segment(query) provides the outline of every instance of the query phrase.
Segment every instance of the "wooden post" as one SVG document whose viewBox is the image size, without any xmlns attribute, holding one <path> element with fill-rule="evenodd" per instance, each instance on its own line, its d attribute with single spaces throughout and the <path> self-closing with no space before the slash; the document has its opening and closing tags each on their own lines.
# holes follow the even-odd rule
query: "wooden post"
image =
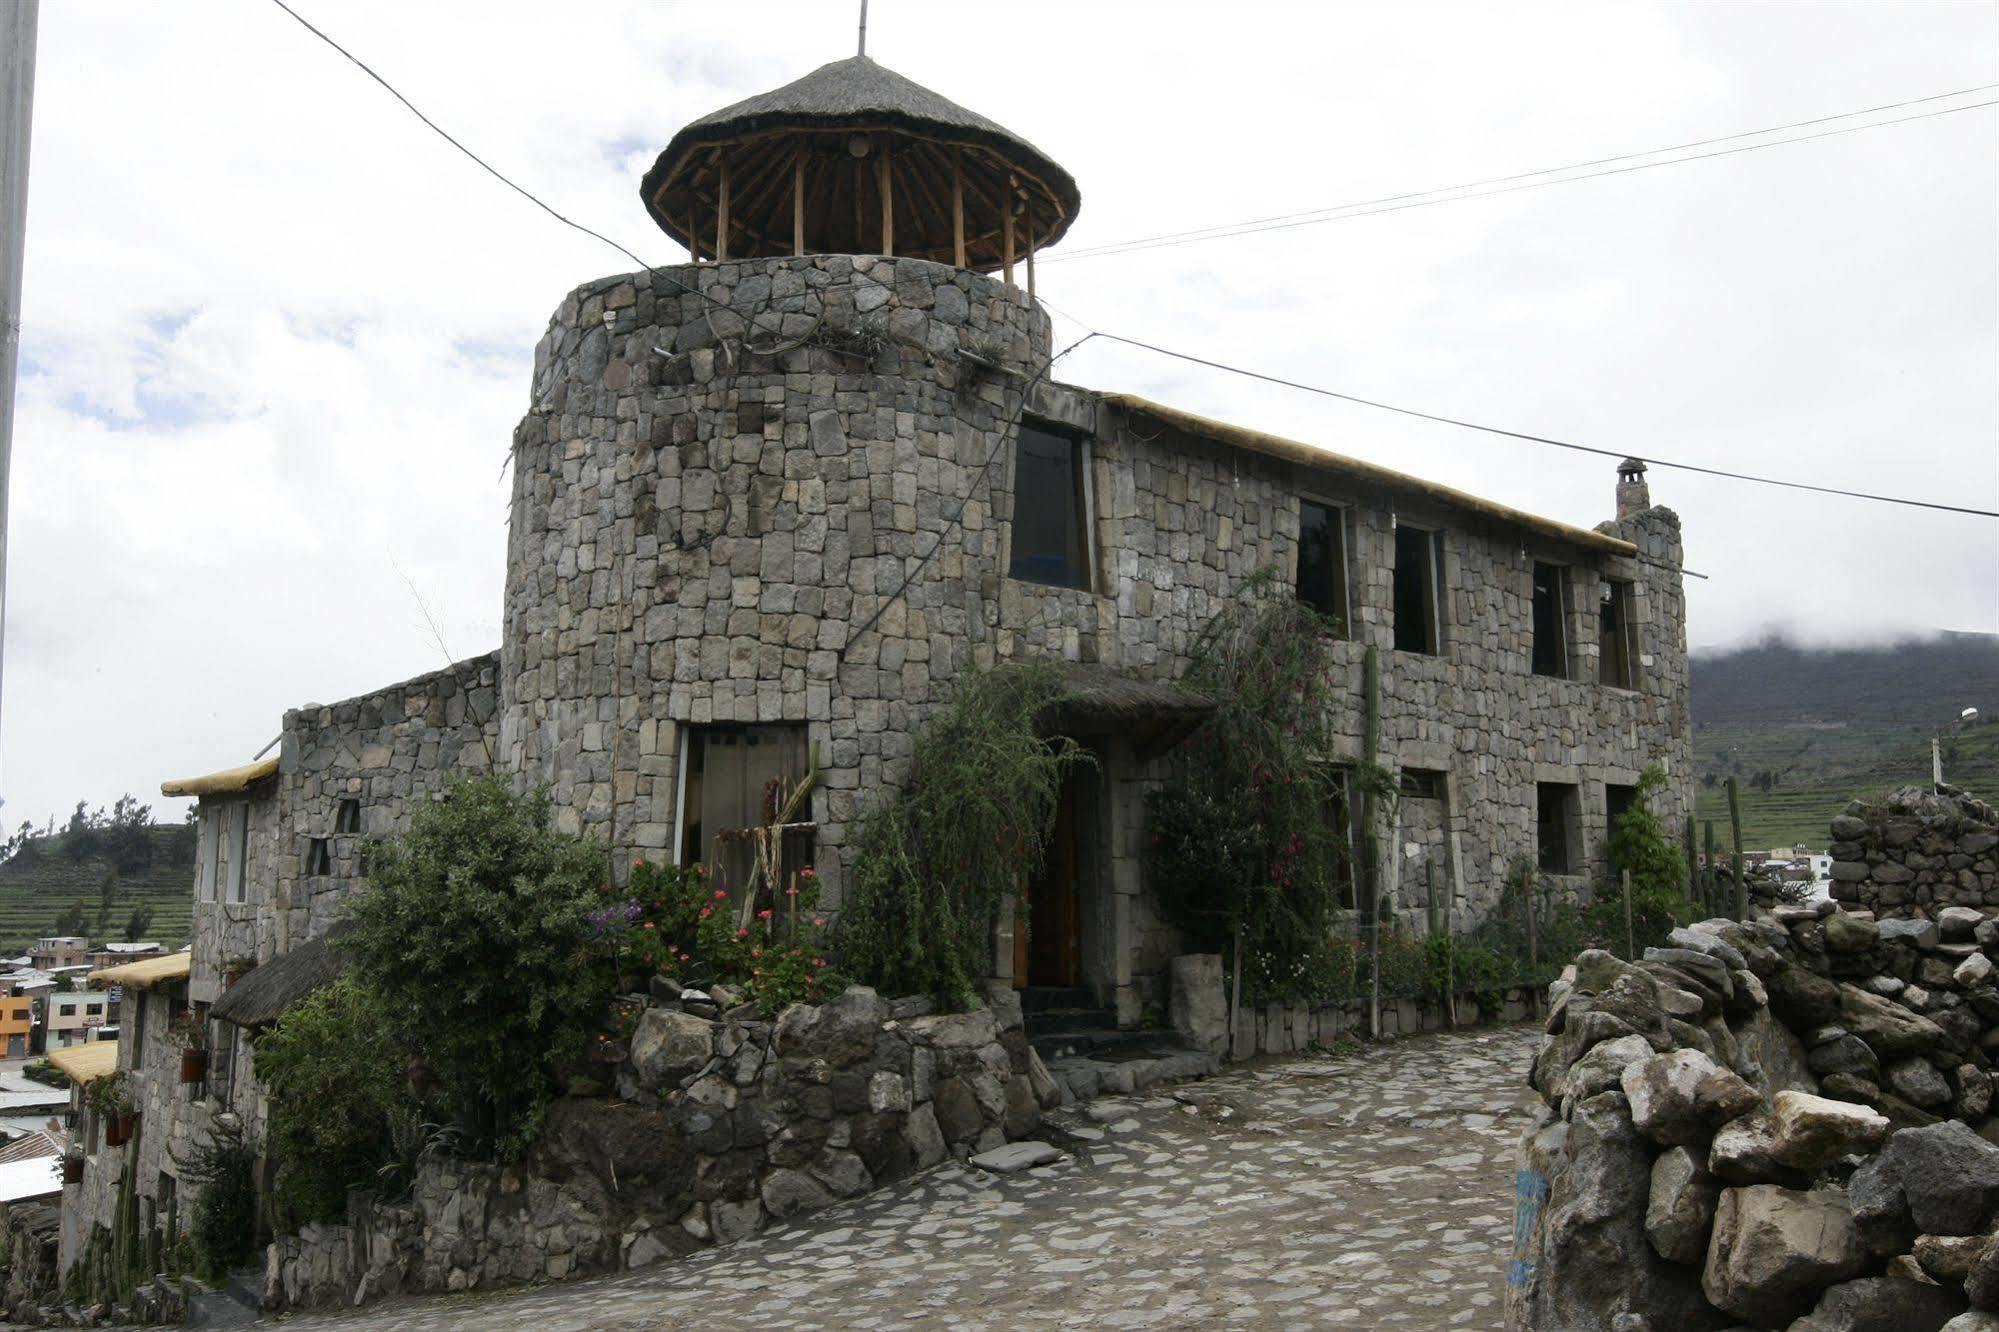
<svg viewBox="0 0 1999 1332">
<path fill-rule="evenodd" d="M 1540 1015 L 1542 989 L 1538 980 L 1538 943 L 1535 913 L 1535 877 L 1530 873 L 1523 881 L 1524 912 L 1530 977 L 1529 991 L 1531 1011 L 1536 1018 Z"/>
<path fill-rule="evenodd" d="M 716 262 L 726 261 L 728 257 L 728 235 L 731 182 L 727 155 L 718 154 L 719 175 L 715 251 Z"/>
<path fill-rule="evenodd" d="M 1240 1024 L 1240 1007 L 1242 964 L 1242 919 L 1239 913 L 1236 923 L 1234 945 L 1234 963 L 1231 980 L 1229 1049 L 1233 1059 L 1241 1057 L 1237 1035 Z"/>
<path fill-rule="evenodd" d="M 878 138 L 876 147 L 878 190 L 881 208 L 881 253 L 885 256 L 894 256 L 893 207 L 893 187 L 889 145 L 886 135 Z"/>
<path fill-rule="evenodd" d="M 1446 937 L 1453 940 L 1451 949 L 1447 953 L 1447 989 L 1450 996 L 1448 1014 L 1450 1026 L 1455 1028 L 1458 1020 L 1455 1002 L 1455 954 L 1454 937 L 1452 932 L 1454 901 L 1454 894 L 1446 903 L 1444 911 L 1444 929 Z"/>
<path fill-rule="evenodd" d="M 965 235 L 963 179 L 962 172 L 962 149 L 954 145 L 952 152 L 952 203 L 955 265 L 961 269 L 969 266 Z"/>
<path fill-rule="evenodd" d="M 1013 215 L 1015 200 L 1012 178 L 1010 177 L 1002 192 L 1003 252 L 1004 281 L 1009 288 L 1014 286 L 1014 266 L 1015 248 Z"/>
<path fill-rule="evenodd" d="M 1734 907 L 1734 919 L 1741 921 L 1746 919 L 1746 882 L 1744 877 L 1738 782 L 1732 775 L 1727 782 L 1727 792 L 1729 808 L 1733 851 Z"/>
<path fill-rule="evenodd" d="M 699 250 L 697 226 L 697 211 L 691 196 L 685 226 L 690 263 L 698 265 L 701 261 Z"/>
<path fill-rule="evenodd" d="M 1637 956 L 1633 923 L 1631 877 L 1629 869 L 1620 871 L 1621 889 L 1627 948 L 1626 961 L 1635 961 Z"/>
<path fill-rule="evenodd" d="M 1030 195 L 1024 206 L 1025 210 L 1026 247 L 1025 262 L 1028 294 L 1031 300 L 1036 296 L 1035 258 L 1036 240 L 1032 210 L 1032 200 Z"/>
<path fill-rule="evenodd" d="M 806 170 L 805 148 L 800 147 L 794 160 L 793 179 L 793 212 L 794 256 L 805 255 L 805 208 L 804 193 Z"/>
<path fill-rule="evenodd" d="M 1426 913 L 1428 932 L 1434 935 L 1439 931 L 1441 923 L 1439 904 L 1436 899 L 1436 880 L 1434 863 L 1426 859 L 1425 864 L 1426 896 Z"/>
<path fill-rule="evenodd" d="M 1684 824 L 1684 853 L 1689 875 L 1688 884 L 1689 902 L 1697 911 L 1701 906 L 1699 868 L 1696 858 L 1695 827 L 1693 815 L 1689 813 L 1686 817 Z"/>
<path fill-rule="evenodd" d="M 1703 880 L 1706 891 L 1705 909 L 1712 915 L 1722 914 L 1718 898 L 1718 876 L 1716 870 L 1716 842 L 1714 821 L 1704 820 Z"/>
</svg>

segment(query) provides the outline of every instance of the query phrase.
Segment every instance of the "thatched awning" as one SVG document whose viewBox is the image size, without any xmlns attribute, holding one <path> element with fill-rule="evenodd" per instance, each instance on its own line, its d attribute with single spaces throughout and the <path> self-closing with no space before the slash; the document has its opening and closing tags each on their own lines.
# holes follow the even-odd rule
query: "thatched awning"
<svg viewBox="0 0 1999 1332">
<path fill-rule="evenodd" d="M 340 978 L 346 967 L 346 956 L 332 944 L 336 936 L 345 931 L 338 925 L 331 932 L 305 942 L 289 952 L 253 968 L 224 993 L 209 1010 L 209 1016 L 245 1028 L 257 1028 L 274 1023 L 295 1004 Z"/>
<path fill-rule="evenodd" d="M 258 781 L 276 774 L 280 761 L 275 755 L 264 760 L 193 778 L 173 780 L 162 783 L 161 790 L 163 795 L 173 797 L 194 797 L 217 794 L 230 794 L 242 792 Z"/>
<path fill-rule="evenodd" d="M 48 1051 L 48 1059 L 76 1084 L 86 1084 L 116 1072 L 119 1058 L 119 1041 L 94 1041 Z"/>
<path fill-rule="evenodd" d="M 183 951 L 92 971 L 88 974 L 87 981 L 93 988 L 119 986 L 148 990 L 156 985 L 185 980 L 191 973 L 192 953 Z"/>
<path fill-rule="evenodd" d="M 1216 708 L 1212 698 L 1172 682 L 1132 677 L 1100 665 L 1066 664 L 1059 668 L 1065 691 L 1041 719 L 1049 731 L 1076 736 L 1117 735 L 1132 738 L 1141 755 L 1157 754 L 1173 747 L 1204 723 Z"/>
<path fill-rule="evenodd" d="M 991 271 L 1061 238 L 1080 209 L 1080 195 L 1070 173 L 1017 134 L 860 55 L 833 62 L 783 86 L 701 117 L 680 130 L 642 179 L 641 198 L 658 226 L 698 257 L 747 258 L 805 253 L 884 253 L 883 206 L 892 216 L 892 253 Z"/>
<path fill-rule="evenodd" d="M 1607 554 L 1634 556 L 1638 550 L 1632 542 L 1529 513 L 1454 488 L 1351 457 L 1318 446 L 1206 418 L 1127 394 L 1106 394 L 1105 403 L 1191 435 L 1296 463 L 1395 493 L 1407 494 L 1465 511 L 1569 545 Z"/>
</svg>

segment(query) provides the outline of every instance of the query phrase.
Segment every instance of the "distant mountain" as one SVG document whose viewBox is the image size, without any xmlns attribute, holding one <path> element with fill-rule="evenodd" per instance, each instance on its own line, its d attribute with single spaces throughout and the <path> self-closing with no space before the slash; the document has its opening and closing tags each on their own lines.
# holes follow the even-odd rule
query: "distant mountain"
<svg viewBox="0 0 1999 1332">
<path fill-rule="evenodd" d="M 1747 849 L 1802 843 L 1822 848 L 1830 819 L 1850 799 L 1901 784 L 1929 781 L 1931 737 L 1945 727 L 1945 778 L 1989 799 L 1999 798 L 1999 635 L 1952 633 L 1883 646 L 1843 649 L 1805 649 L 1776 638 L 1731 652 L 1695 654 L 1691 664 L 1695 767 L 1701 785 L 1696 815 L 1716 822 L 1718 839 L 1727 846 L 1727 808 L 1722 784 L 1731 774 L 1738 779 Z M 1972 724 L 1954 724 L 1967 706 L 1980 710 Z"/>
<path fill-rule="evenodd" d="M 145 937 L 175 948 L 189 941 L 196 843 L 192 824 L 136 826 L 123 838 L 98 828 L 15 840 L 13 853 L 0 865 L 0 956 L 18 956 L 40 936 L 55 934 L 57 920 L 71 905 L 83 908 L 87 933 L 93 940 L 122 939 L 134 909 L 144 903 L 153 907 L 153 917 Z M 98 923 L 108 877 L 112 882 L 110 907 L 101 930 Z"/>
</svg>

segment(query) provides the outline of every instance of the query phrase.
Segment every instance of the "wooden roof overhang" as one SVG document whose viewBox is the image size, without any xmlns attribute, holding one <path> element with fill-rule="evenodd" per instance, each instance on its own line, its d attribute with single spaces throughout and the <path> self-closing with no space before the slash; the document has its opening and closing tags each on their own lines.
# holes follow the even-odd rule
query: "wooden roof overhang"
<svg viewBox="0 0 1999 1332">
<path fill-rule="evenodd" d="M 928 259 L 983 271 L 1003 270 L 1064 235 L 1080 207 L 1080 194 L 1068 173 L 1024 139 L 861 56 L 829 65 L 791 84 L 695 121 L 677 134 L 642 180 L 641 197 L 657 225 L 698 260 L 767 257 L 820 253 L 883 253 Z"/>
</svg>

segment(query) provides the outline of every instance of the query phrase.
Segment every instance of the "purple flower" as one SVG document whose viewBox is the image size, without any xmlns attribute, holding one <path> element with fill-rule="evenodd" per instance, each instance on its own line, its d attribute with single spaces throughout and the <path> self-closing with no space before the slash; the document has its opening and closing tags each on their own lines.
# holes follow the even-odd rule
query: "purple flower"
<svg viewBox="0 0 1999 1332">
<path fill-rule="evenodd" d="M 593 937 L 600 942 L 612 939 L 627 929 L 643 915 L 643 908 L 636 899 L 628 899 L 621 903 L 607 906 L 586 914 L 586 921 L 591 929 Z"/>
</svg>

